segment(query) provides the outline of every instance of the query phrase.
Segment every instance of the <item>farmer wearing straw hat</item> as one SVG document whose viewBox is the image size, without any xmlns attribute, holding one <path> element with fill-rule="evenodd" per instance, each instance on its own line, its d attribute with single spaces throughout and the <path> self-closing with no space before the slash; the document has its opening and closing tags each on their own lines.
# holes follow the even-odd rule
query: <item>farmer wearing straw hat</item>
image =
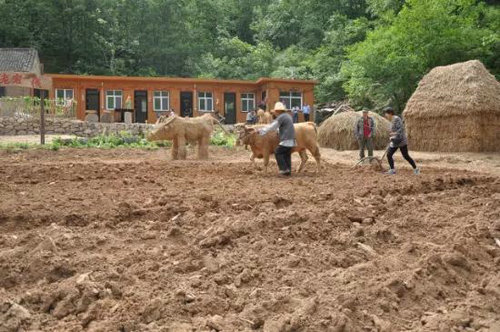
<svg viewBox="0 0 500 332">
<path fill-rule="evenodd" d="M 361 160 L 365 158 L 365 146 L 368 150 L 368 156 L 371 161 L 373 154 L 373 139 L 375 132 L 375 124 L 373 118 L 369 116 L 369 112 L 367 109 L 363 109 L 363 115 L 356 123 L 355 131 L 354 131 L 357 141 L 358 139 L 360 150 L 360 158 Z"/>
<path fill-rule="evenodd" d="M 291 155 L 292 149 L 295 145 L 295 132 L 292 117 L 287 112 L 285 105 L 281 102 L 277 102 L 272 113 L 277 116 L 273 122 L 267 126 L 258 131 L 261 136 L 265 135 L 271 131 L 278 130 L 279 140 L 280 142 L 275 151 L 275 156 L 279 169 L 280 176 L 291 176 Z"/>
</svg>

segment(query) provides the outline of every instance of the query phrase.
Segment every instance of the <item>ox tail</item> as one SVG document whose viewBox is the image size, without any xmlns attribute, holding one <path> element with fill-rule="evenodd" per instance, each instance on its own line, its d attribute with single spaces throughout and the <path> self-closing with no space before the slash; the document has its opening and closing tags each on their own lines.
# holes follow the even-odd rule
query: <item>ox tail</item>
<svg viewBox="0 0 500 332">
<path fill-rule="evenodd" d="M 317 136 L 318 133 L 318 130 L 317 125 L 313 122 L 307 122 L 307 124 L 313 127 Z"/>
</svg>

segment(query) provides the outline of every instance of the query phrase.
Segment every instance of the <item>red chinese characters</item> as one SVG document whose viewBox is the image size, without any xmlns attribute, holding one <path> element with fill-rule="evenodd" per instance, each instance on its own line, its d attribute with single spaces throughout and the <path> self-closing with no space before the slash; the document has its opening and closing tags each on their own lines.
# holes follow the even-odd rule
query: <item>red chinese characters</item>
<svg viewBox="0 0 500 332">
<path fill-rule="evenodd" d="M 17 85 L 21 85 L 22 83 L 22 75 L 17 73 L 13 75 L 12 76 L 12 83 Z"/>
<path fill-rule="evenodd" d="M 0 84 L 7 85 L 11 84 L 10 83 L 10 80 L 8 75 L 5 73 L 4 73 L 0 75 Z"/>
<path fill-rule="evenodd" d="M 41 87 L 41 83 L 40 78 L 36 77 L 35 76 L 32 80 L 32 82 L 31 82 L 33 87 L 35 88 L 39 88 Z"/>
</svg>

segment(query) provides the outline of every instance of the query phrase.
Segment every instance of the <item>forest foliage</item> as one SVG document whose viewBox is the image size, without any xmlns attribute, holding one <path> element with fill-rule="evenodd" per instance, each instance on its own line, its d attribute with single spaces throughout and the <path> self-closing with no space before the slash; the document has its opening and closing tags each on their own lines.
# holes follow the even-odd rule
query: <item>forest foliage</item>
<svg viewBox="0 0 500 332">
<path fill-rule="evenodd" d="M 474 59 L 480 59 L 491 72 L 500 77 L 500 7 L 497 1 L 453 0 L 181 0 L 0 0 L 0 47 L 34 47 L 38 49 L 47 72 L 104 75 L 165 76 L 254 79 L 261 77 L 274 77 L 319 80 L 315 96 L 319 102 L 349 99 L 354 106 L 377 107 L 391 105 L 401 110 L 423 76 L 433 67 Z"/>
</svg>

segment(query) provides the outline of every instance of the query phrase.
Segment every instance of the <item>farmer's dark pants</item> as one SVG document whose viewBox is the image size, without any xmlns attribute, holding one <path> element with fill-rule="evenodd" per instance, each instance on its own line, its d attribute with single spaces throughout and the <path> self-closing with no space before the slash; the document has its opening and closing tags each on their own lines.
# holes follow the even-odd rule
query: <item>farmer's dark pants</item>
<svg viewBox="0 0 500 332">
<path fill-rule="evenodd" d="M 404 158 L 409 162 L 413 169 L 416 169 L 417 167 L 414 161 L 410 156 L 408 153 L 408 149 L 407 145 L 404 146 L 399 148 Z M 394 153 L 398 150 L 398 147 L 389 147 L 388 149 L 387 158 L 391 169 L 394 169 L 394 162 L 393 157 Z"/>
<path fill-rule="evenodd" d="M 309 118 L 310 114 L 303 114 L 304 116 L 304 121 L 307 122 L 309 121 Z"/>
<path fill-rule="evenodd" d="M 366 158 L 365 157 L 365 147 L 368 151 L 368 155 L 369 157 L 373 157 L 373 139 L 370 137 L 364 137 L 360 139 L 359 138 L 360 154 L 360 159 Z"/>
<path fill-rule="evenodd" d="M 276 149 L 275 152 L 275 156 L 280 172 L 291 172 L 291 154 L 292 148 L 279 145 Z"/>
</svg>

